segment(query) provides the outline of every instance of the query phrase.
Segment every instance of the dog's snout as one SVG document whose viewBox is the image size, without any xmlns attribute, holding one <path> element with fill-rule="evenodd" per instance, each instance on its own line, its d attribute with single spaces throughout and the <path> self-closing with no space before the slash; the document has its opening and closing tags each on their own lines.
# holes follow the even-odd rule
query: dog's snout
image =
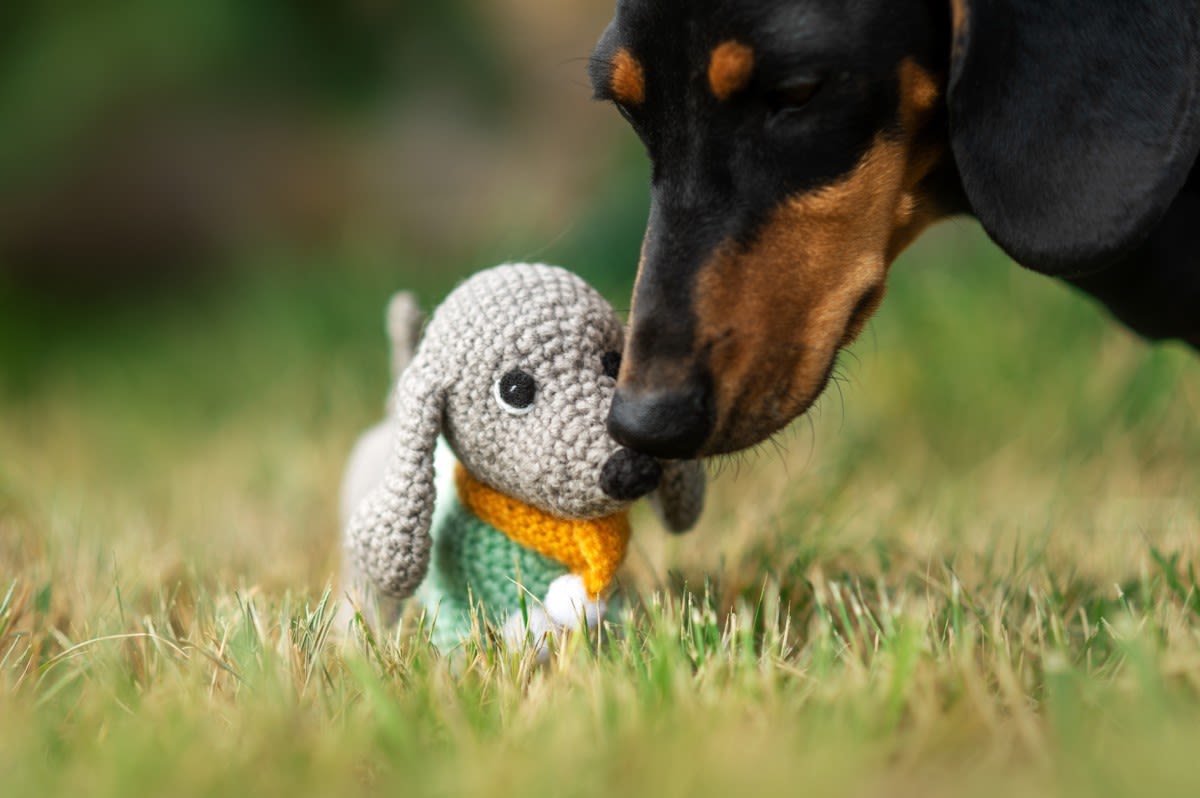
<svg viewBox="0 0 1200 798">
<path fill-rule="evenodd" d="M 654 458 L 623 447 L 608 458 L 601 471 L 600 478 L 600 486 L 603 492 L 610 497 L 622 501 L 632 501 L 645 495 L 657 488 L 662 476 L 662 467 Z"/>
<path fill-rule="evenodd" d="M 687 388 L 668 392 L 634 393 L 618 390 L 611 405 L 607 423 L 610 434 L 621 444 L 650 455 L 668 459 L 690 459 L 695 457 L 712 431 L 714 420 L 711 393 L 704 385 L 697 383 Z"/>
</svg>

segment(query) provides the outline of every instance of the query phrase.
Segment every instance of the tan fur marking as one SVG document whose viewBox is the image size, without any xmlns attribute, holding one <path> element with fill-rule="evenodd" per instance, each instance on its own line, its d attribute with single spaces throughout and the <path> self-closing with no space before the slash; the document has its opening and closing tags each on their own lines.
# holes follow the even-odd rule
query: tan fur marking
<svg viewBox="0 0 1200 798">
<path fill-rule="evenodd" d="M 921 199 L 920 183 L 933 170 L 944 155 L 944 144 L 937 138 L 926 135 L 925 123 L 940 99 L 940 86 L 935 77 L 907 58 L 900 65 L 899 71 L 901 100 L 899 113 L 907 147 L 905 176 L 900 202 L 886 256 L 889 264 L 930 224 L 938 218 L 938 213 Z"/>
<path fill-rule="evenodd" d="M 970 21 L 967 0 L 950 0 L 952 19 L 952 55 L 957 58 L 967 36 Z"/>
<path fill-rule="evenodd" d="M 934 107 L 940 95 L 939 85 L 930 74 L 910 59 L 905 59 L 899 66 L 899 78 L 901 93 L 900 115 L 902 124 L 909 135 L 915 134 L 923 119 Z"/>
<path fill-rule="evenodd" d="M 713 440 L 723 449 L 745 445 L 786 424 L 812 401 L 838 348 L 852 341 L 881 300 L 888 268 L 894 258 L 936 215 L 922 203 L 918 186 L 940 158 L 939 148 L 925 143 L 922 128 L 939 95 L 937 81 L 908 60 L 900 66 L 900 137 L 879 135 L 855 168 L 842 180 L 782 202 L 748 251 L 726 243 L 700 272 L 695 291 L 695 312 L 698 320 L 695 352 L 710 348 L 709 365 L 717 379 L 717 426 Z"/>
<path fill-rule="evenodd" d="M 968 10 L 966 0 L 950 0 L 952 16 L 952 32 L 956 37 L 960 32 L 964 30 L 968 20 Z"/>
<path fill-rule="evenodd" d="M 714 342 L 708 366 L 719 376 L 717 401 L 718 438 L 741 444 L 784 425 L 813 397 L 838 346 L 844 344 L 851 313 L 862 296 L 881 290 L 886 272 L 885 253 L 901 191 L 904 170 L 901 145 L 880 136 L 851 174 L 839 182 L 791 199 L 778 208 L 749 253 L 726 247 L 701 271 L 695 294 L 699 342 Z"/>
<path fill-rule="evenodd" d="M 711 53 L 707 73 L 709 87 L 718 100 L 724 101 L 747 85 L 753 72 L 754 60 L 753 49 L 733 39 L 719 44 Z"/>
<path fill-rule="evenodd" d="M 617 102 L 627 105 L 634 106 L 640 105 L 645 100 L 645 75 L 641 64 L 626 48 L 620 48 L 612 59 L 610 82 L 610 88 Z"/>
</svg>

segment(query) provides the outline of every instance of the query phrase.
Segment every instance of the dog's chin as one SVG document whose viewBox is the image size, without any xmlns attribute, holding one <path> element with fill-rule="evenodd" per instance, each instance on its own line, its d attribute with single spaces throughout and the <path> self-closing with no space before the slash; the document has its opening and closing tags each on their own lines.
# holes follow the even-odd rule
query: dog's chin
<svg viewBox="0 0 1200 798">
<path fill-rule="evenodd" d="M 698 456 L 703 457 L 733 454 L 764 443 L 810 409 L 830 383 L 837 360 L 836 355 L 826 364 L 814 390 L 804 396 L 787 398 L 783 400 L 774 398 L 759 402 L 747 409 L 731 408 L 726 417 L 718 420 L 716 431 L 705 443 Z"/>
<path fill-rule="evenodd" d="M 787 427 L 790 422 L 804 413 L 812 405 L 812 401 L 790 414 L 773 413 L 760 415 L 752 414 L 734 415 L 704 446 L 698 457 L 705 457 L 734 454 L 752 448 L 767 441 L 774 435 Z"/>
</svg>

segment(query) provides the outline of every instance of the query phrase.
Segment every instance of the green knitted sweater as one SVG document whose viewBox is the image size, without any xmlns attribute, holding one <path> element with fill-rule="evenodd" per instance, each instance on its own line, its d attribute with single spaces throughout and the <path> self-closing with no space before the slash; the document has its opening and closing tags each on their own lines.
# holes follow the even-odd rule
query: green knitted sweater
<svg viewBox="0 0 1200 798">
<path fill-rule="evenodd" d="M 460 644 L 471 635 L 473 617 L 472 606 L 478 609 L 479 620 L 499 626 L 513 613 L 541 601 L 554 579 L 569 572 L 565 566 L 515 542 L 499 530 L 481 520 L 464 507 L 454 490 L 438 500 L 446 503 L 435 516 L 431 530 L 434 542 L 428 574 L 417 595 L 434 623 L 432 638 L 438 648 L 446 650 Z"/>
</svg>

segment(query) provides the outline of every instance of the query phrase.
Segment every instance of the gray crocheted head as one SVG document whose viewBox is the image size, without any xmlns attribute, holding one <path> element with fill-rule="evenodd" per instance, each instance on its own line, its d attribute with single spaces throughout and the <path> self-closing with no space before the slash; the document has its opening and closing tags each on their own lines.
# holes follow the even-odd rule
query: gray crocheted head
<svg viewBox="0 0 1200 798">
<path fill-rule="evenodd" d="M 510 263 L 480 272 L 457 287 L 433 313 L 418 349 L 396 384 L 388 433 L 391 453 L 370 491 L 348 490 L 347 544 L 359 568 L 383 592 L 397 597 L 411 594 L 423 578 L 429 555 L 429 526 L 434 501 L 433 454 L 438 434 L 444 435 L 459 459 L 476 479 L 504 493 L 561 518 L 592 518 L 610 514 L 654 490 L 653 506 L 671 529 L 689 528 L 699 515 L 703 494 L 703 472 L 696 463 L 663 463 L 620 447 L 607 433 L 605 420 L 612 398 L 623 340 L 622 324 L 609 304 L 577 275 L 553 266 Z"/>
</svg>

